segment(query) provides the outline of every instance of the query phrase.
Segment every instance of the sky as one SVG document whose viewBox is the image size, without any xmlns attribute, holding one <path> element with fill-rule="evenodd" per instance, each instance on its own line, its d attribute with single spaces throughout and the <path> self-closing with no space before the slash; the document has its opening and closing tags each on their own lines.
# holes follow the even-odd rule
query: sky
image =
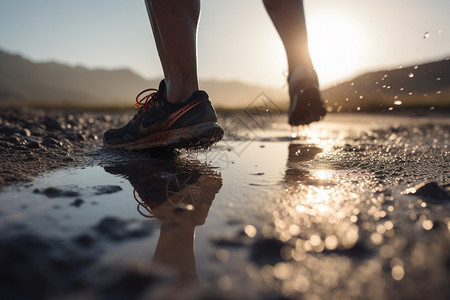
<svg viewBox="0 0 450 300">
<path fill-rule="evenodd" d="M 398 68 L 443 59 L 450 56 L 450 0 L 304 0 L 311 54 L 322 86 L 327 87 L 368 71 Z M 0 49 L 20 55 L 37 62 L 54 61 L 71 65 L 106 69 L 129 68 L 147 79 L 162 78 L 162 72 L 143 0 L 0 0 Z M 287 62 L 281 42 L 260 0 L 203 0 L 198 35 L 198 71 L 200 79 L 237 80 L 249 83 L 277 87 L 285 87 Z"/>
</svg>

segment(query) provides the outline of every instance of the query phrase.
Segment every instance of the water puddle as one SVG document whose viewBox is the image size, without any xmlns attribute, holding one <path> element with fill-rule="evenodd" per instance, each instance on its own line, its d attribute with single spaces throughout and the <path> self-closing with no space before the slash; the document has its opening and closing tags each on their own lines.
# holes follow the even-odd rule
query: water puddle
<svg viewBox="0 0 450 300">
<path fill-rule="evenodd" d="M 409 272 L 422 268 L 423 264 L 410 264 L 412 250 L 403 243 L 415 236 L 412 227 L 428 231 L 436 224 L 448 222 L 448 206 L 438 209 L 401 193 L 419 181 L 431 177 L 442 185 L 448 166 L 448 157 L 437 156 L 439 149 L 411 147 L 412 142 L 420 144 L 410 132 L 411 119 L 384 119 L 380 121 L 378 117 L 362 122 L 359 128 L 345 118 L 334 118 L 320 126 L 311 126 L 294 139 L 289 138 L 283 125 L 276 123 L 268 129 L 234 133 L 233 138 L 226 138 L 210 151 L 190 152 L 167 157 L 151 157 L 143 153 L 134 153 L 125 159 L 122 153 L 99 153 L 98 164 L 89 167 L 65 169 L 46 174 L 29 183 L 6 188 L 0 194 L 0 228 L 11 237 L 12 250 L 26 245 L 48 249 L 51 263 L 46 277 L 60 276 L 74 290 L 77 282 L 53 269 L 54 259 L 65 266 L 67 273 L 79 272 L 73 261 L 79 259 L 85 278 L 96 278 L 101 274 L 110 274 L 92 285 L 112 287 L 120 276 L 124 281 L 131 276 L 120 272 L 139 269 L 153 279 L 173 276 L 185 286 L 212 285 L 223 291 L 238 289 L 245 292 L 246 285 L 274 291 L 286 297 L 297 296 L 310 291 L 325 298 L 331 297 L 335 288 L 347 294 L 354 288 L 361 295 L 368 291 L 382 297 L 379 287 L 388 285 L 385 272 L 398 282 Z M 429 157 L 421 173 L 414 169 L 420 162 L 405 159 L 405 154 Z M 421 233 L 415 255 L 423 255 L 429 237 Z M 443 129 L 426 125 L 421 139 L 428 141 L 430 132 Z M 35 242 L 24 242 L 27 235 L 36 235 Z M 396 168 L 395 162 L 403 158 L 402 170 Z M 402 138 L 389 143 L 392 134 Z M 432 252 L 439 256 L 445 255 L 439 249 Z M 348 285 L 338 285 L 348 278 Z"/>
</svg>

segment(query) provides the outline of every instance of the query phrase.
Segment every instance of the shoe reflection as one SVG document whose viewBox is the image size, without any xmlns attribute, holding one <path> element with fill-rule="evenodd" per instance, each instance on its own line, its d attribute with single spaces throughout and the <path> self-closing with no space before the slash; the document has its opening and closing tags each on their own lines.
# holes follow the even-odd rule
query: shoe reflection
<svg viewBox="0 0 450 300">
<path fill-rule="evenodd" d="M 194 239 L 195 227 L 205 223 L 212 202 L 222 186 L 222 176 L 212 168 L 198 161 L 181 158 L 172 158 L 168 160 L 154 160 L 123 166 L 104 168 L 110 173 L 120 175 L 129 180 L 134 189 L 134 197 L 137 202 L 137 211 L 144 217 L 157 219 L 160 224 L 160 233 L 153 259 L 153 263 L 170 268 L 177 272 L 181 284 L 190 284 L 198 282 L 195 263 L 194 246 Z"/>
<path fill-rule="evenodd" d="M 288 148 L 288 156 L 286 164 L 285 175 L 285 180 L 286 184 L 294 184 L 303 181 L 308 180 L 311 176 L 310 172 L 301 165 L 302 163 L 313 160 L 317 154 L 321 153 L 323 149 L 310 145 L 291 143 Z"/>
</svg>

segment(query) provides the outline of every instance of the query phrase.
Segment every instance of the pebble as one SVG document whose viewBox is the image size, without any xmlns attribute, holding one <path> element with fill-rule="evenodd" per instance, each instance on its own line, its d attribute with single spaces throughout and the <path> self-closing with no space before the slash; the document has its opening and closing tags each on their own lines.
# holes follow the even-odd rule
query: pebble
<svg viewBox="0 0 450 300">
<path fill-rule="evenodd" d="M 41 144 L 38 142 L 35 141 L 28 143 L 26 146 L 31 149 L 34 149 L 41 148 Z"/>
<path fill-rule="evenodd" d="M 0 149 L 9 150 L 11 149 L 11 145 L 6 141 L 0 141 Z"/>
<path fill-rule="evenodd" d="M 62 146 L 62 142 L 59 141 L 54 138 L 50 137 L 46 137 L 42 142 L 42 145 L 48 147 L 55 147 Z"/>
<path fill-rule="evenodd" d="M 77 198 L 79 199 L 75 199 L 70 205 L 78 208 L 85 202 L 84 200 Z"/>
<path fill-rule="evenodd" d="M 95 191 L 95 195 L 110 194 L 117 192 L 122 190 L 123 189 L 119 186 L 115 185 L 100 185 L 98 186 L 94 186 L 93 188 Z"/>
<path fill-rule="evenodd" d="M 251 245 L 250 256 L 253 261 L 259 264 L 271 264 L 273 265 L 283 260 L 281 256 L 281 250 L 285 244 L 285 243 L 275 238 L 259 238 Z"/>
<path fill-rule="evenodd" d="M 75 191 L 67 190 L 67 191 L 59 189 L 59 188 L 52 187 L 48 187 L 42 191 L 38 189 L 36 189 L 32 192 L 43 194 L 50 198 L 59 197 L 75 197 L 79 196 L 79 193 Z"/>
<path fill-rule="evenodd" d="M 61 130 L 62 128 L 61 124 L 55 119 L 50 117 L 45 117 L 43 124 L 45 125 L 46 130 L 50 131 Z"/>
</svg>

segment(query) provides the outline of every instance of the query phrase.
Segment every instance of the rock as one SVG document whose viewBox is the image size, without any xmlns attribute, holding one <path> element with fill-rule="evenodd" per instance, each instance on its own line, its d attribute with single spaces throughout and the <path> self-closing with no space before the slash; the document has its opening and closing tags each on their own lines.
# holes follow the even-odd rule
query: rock
<svg viewBox="0 0 450 300">
<path fill-rule="evenodd" d="M 71 190 L 66 191 L 53 187 L 49 187 L 42 191 L 38 190 L 40 189 L 36 189 L 32 192 L 36 193 L 40 193 L 45 195 L 50 198 L 59 197 L 75 197 L 79 196 L 79 193 L 75 191 L 69 191 Z"/>
<path fill-rule="evenodd" d="M 262 238 L 257 240 L 252 244 L 251 249 L 250 256 L 253 261 L 259 264 L 271 264 L 273 265 L 283 260 L 280 252 L 283 247 L 285 243 L 275 238 Z"/>
<path fill-rule="evenodd" d="M 11 137 L 2 138 L 2 140 L 7 142 L 13 144 L 17 145 L 21 143 L 21 141 L 18 137 L 14 137 L 10 136 Z"/>
<path fill-rule="evenodd" d="M 42 141 L 42 145 L 43 145 L 47 147 L 51 147 L 55 148 L 59 146 L 62 146 L 62 142 L 59 141 L 51 137 L 47 137 Z"/>
<path fill-rule="evenodd" d="M 69 134 L 65 134 L 64 137 L 71 141 L 84 141 L 86 140 L 85 136 L 79 133 L 67 133 Z"/>
<path fill-rule="evenodd" d="M 73 200 L 75 201 L 70 204 L 70 205 L 78 208 L 79 207 L 85 202 L 84 200 L 77 198 L 79 199 Z"/>
<path fill-rule="evenodd" d="M 46 188 L 42 193 L 49 197 L 55 197 L 59 196 L 62 192 L 62 191 L 58 189 L 53 187 L 48 187 L 50 188 Z"/>
<path fill-rule="evenodd" d="M 45 119 L 43 123 L 48 131 L 60 130 L 62 129 L 61 125 L 56 119 L 49 117 L 45 117 Z"/>
<path fill-rule="evenodd" d="M 10 136 L 14 133 L 16 132 L 15 128 L 9 126 L 3 125 L 1 126 L 0 127 L 0 134 L 4 135 L 5 136 Z"/>
<path fill-rule="evenodd" d="M 29 129 L 15 128 L 14 131 L 14 133 L 10 135 L 20 136 L 24 136 L 27 137 L 31 136 L 31 131 Z"/>
<path fill-rule="evenodd" d="M 0 149 L 9 150 L 11 149 L 11 147 L 10 143 L 9 143 L 5 141 L 0 141 Z"/>
<path fill-rule="evenodd" d="M 41 148 L 41 144 L 38 142 L 34 141 L 29 143 L 26 145 L 29 149 L 34 149 Z"/>
<path fill-rule="evenodd" d="M 113 185 L 100 185 L 98 186 L 94 186 L 93 188 L 95 191 L 95 195 L 109 194 L 117 192 L 122 190 L 123 189 L 119 186 Z"/>
<path fill-rule="evenodd" d="M 28 136 L 27 137 L 31 136 L 31 132 L 28 128 L 24 128 L 23 130 L 24 134 L 24 136 Z"/>
<path fill-rule="evenodd" d="M 416 191 L 413 195 L 436 200 L 443 201 L 450 201 L 450 198 L 446 191 L 442 188 L 435 182 L 431 182 L 427 183 L 424 183 L 416 187 Z"/>
</svg>

